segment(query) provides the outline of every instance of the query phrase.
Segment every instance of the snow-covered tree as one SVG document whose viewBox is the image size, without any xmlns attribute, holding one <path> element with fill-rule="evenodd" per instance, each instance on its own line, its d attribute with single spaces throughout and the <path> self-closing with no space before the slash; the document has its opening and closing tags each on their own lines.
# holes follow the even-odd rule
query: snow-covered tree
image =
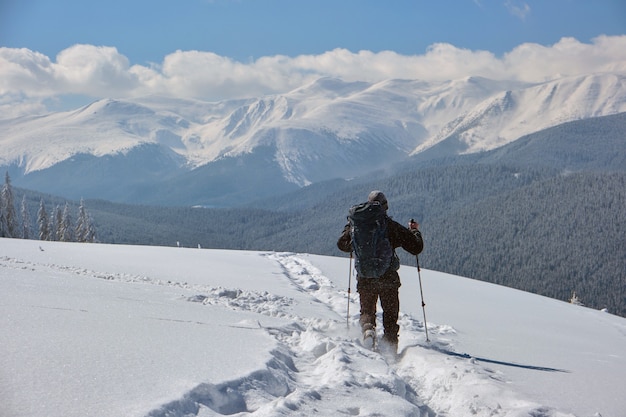
<svg viewBox="0 0 626 417">
<path fill-rule="evenodd" d="M 59 240 L 65 242 L 70 242 L 74 241 L 74 235 L 72 225 L 72 220 L 70 212 L 69 204 L 66 203 L 63 210 L 62 217 L 60 222 L 59 235 Z"/>
<path fill-rule="evenodd" d="M 40 206 L 38 212 L 38 218 L 37 218 L 39 229 L 39 239 L 45 241 L 50 240 L 51 235 L 50 232 L 50 223 L 43 199 L 40 199 Z"/>
<path fill-rule="evenodd" d="M 5 215 L 1 197 L 1 194 L 0 196 L 0 237 L 7 237 L 7 231 L 8 227 L 6 219 L 6 215 Z"/>
<path fill-rule="evenodd" d="M 84 200 L 82 198 L 80 204 L 78 211 L 78 217 L 76 226 L 75 231 L 75 238 L 77 242 L 86 242 L 91 243 L 95 241 L 95 230 L 93 226 L 93 222 L 86 209 L 84 204 Z"/>
<path fill-rule="evenodd" d="M 81 197 L 80 204 L 78 210 L 77 222 L 75 228 L 75 237 L 77 242 L 84 242 L 83 238 L 87 223 L 87 219 L 86 210 L 84 205 L 84 201 Z"/>
<path fill-rule="evenodd" d="M 31 231 L 31 219 L 29 214 L 25 194 L 22 199 L 21 206 L 22 228 L 22 239 L 30 239 Z"/>
<path fill-rule="evenodd" d="M 8 171 L 5 176 L 5 182 L 0 193 L 0 236 L 12 238 L 13 237 L 18 237 L 18 223 L 14 203 L 14 198 Z"/>
<path fill-rule="evenodd" d="M 50 240 L 57 241 L 61 241 L 61 228 L 63 216 L 61 208 L 57 205 L 54 210 L 50 218 Z"/>
<path fill-rule="evenodd" d="M 94 224 L 93 218 L 89 215 L 88 216 L 88 228 L 87 233 L 85 237 L 85 242 L 92 243 L 96 242 L 97 238 L 96 230 Z"/>
</svg>

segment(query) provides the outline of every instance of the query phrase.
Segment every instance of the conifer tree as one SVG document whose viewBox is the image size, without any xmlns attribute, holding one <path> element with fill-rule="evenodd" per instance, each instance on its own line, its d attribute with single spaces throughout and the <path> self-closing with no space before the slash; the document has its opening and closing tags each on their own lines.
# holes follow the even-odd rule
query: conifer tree
<svg viewBox="0 0 626 417">
<path fill-rule="evenodd" d="M 51 216 L 50 221 L 51 226 L 50 231 L 51 240 L 56 241 L 61 241 L 61 229 L 62 221 L 63 217 L 61 208 L 57 205 L 54 210 Z"/>
<path fill-rule="evenodd" d="M 72 222 L 69 205 L 66 201 L 62 215 L 60 223 L 59 234 L 59 240 L 63 242 L 70 242 L 74 241 Z"/>
<path fill-rule="evenodd" d="M 88 217 L 88 224 L 87 231 L 85 237 L 85 242 L 89 243 L 93 243 L 96 242 L 96 232 L 93 220 L 89 214 Z"/>
<path fill-rule="evenodd" d="M 18 237 L 18 225 L 14 202 L 14 198 L 8 171 L 5 176 L 5 182 L 0 193 L 0 229 L 3 237 Z"/>
<path fill-rule="evenodd" d="M 8 237 L 7 234 L 8 227 L 6 218 L 2 196 L 0 193 L 0 237 Z"/>
<path fill-rule="evenodd" d="M 31 231 L 31 221 L 27 206 L 26 198 L 25 194 L 22 199 L 21 207 L 22 227 L 22 239 L 30 239 Z"/>
<path fill-rule="evenodd" d="M 93 227 L 92 219 L 88 214 L 84 204 L 84 200 L 81 198 L 80 205 L 78 211 L 78 217 L 76 226 L 75 231 L 75 240 L 78 242 L 87 242 L 92 243 L 95 239 L 95 231 Z"/>
<path fill-rule="evenodd" d="M 43 199 L 40 199 L 40 207 L 38 211 L 39 238 L 41 240 L 45 241 L 50 240 L 51 235 L 50 232 L 50 222 L 48 218 L 48 215 L 46 211 Z"/>
</svg>

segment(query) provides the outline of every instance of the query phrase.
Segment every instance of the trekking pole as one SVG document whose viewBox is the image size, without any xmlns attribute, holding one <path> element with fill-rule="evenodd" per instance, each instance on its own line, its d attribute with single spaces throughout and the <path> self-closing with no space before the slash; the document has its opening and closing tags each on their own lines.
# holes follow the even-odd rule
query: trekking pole
<svg viewBox="0 0 626 417">
<path fill-rule="evenodd" d="M 425 309 L 425 305 L 423 293 L 421 276 L 421 272 L 418 255 L 416 255 L 417 267 L 418 275 L 420 290 L 421 300 L 423 312 L 424 319 L 424 323 L 426 338 L 426 342 L 430 342 L 428 334 L 427 323 Z"/>
<path fill-rule="evenodd" d="M 349 276 L 348 291 L 347 313 L 347 328 L 349 328 L 350 305 L 351 289 L 352 266 L 352 252 L 350 252 Z"/>
</svg>

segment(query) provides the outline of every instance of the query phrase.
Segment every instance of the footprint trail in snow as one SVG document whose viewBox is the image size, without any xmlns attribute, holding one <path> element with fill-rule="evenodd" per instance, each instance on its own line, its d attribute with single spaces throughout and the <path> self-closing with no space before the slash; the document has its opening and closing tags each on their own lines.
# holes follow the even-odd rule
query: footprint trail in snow
<svg viewBox="0 0 626 417">
<path fill-rule="evenodd" d="M 302 317 L 293 313 L 293 299 L 268 293 L 219 288 L 194 288 L 203 292 L 187 300 L 233 309 L 249 311 L 274 317 L 288 318 L 291 324 L 281 327 L 265 327 L 258 323 L 247 323 L 251 331 L 266 331 L 279 343 L 265 369 L 242 378 L 217 384 L 203 383 L 181 398 L 151 412 L 150 417 L 235 415 L 260 417 L 279 416 L 343 415 L 352 416 L 452 416 L 456 415 L 561 417 L 566 414 L 525 401 L 509 390 L 501 375 L 480 366 L 472 360 L 448 356 L 434 349 L 426 349 L 423 323 L 405 314 L 400 315 L 400 354 L 398 360 L 391 360 L 362 346 L 358 326 L 358 296 L 339 289 L 312 264 L 294 253 L 268 253 L 263 255 L 280 266 L 285 280 L 297 290 L 310 296 L 312 303 L 319 304 L 336 314 L 336 319 Z M 431 347 L 445 349 L 449 347 L 448 337 L 455 333 L 451 326 L 428 323 L 432 338 Z M 347 302 L 352 313 L 346 324 Z"/>
</svg>

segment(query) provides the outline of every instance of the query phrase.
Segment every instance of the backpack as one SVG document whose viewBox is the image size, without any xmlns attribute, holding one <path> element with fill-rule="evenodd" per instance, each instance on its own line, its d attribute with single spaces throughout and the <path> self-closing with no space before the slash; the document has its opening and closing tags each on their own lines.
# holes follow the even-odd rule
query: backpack
<svg viewBox="0 0 626 417">
<path fill-rule="evenodd" d="M 388 238 L 387 232 L 388 218 L 384 209 L 379 202 L 375 201 L 356 205 L 350 208 L 348 217 L 352 242 L 352 247 L 356 256 L 355 267 L 360 278 L 379 278 L 392 266 L 398 269 L 399 261 Z"/>
</svg>

